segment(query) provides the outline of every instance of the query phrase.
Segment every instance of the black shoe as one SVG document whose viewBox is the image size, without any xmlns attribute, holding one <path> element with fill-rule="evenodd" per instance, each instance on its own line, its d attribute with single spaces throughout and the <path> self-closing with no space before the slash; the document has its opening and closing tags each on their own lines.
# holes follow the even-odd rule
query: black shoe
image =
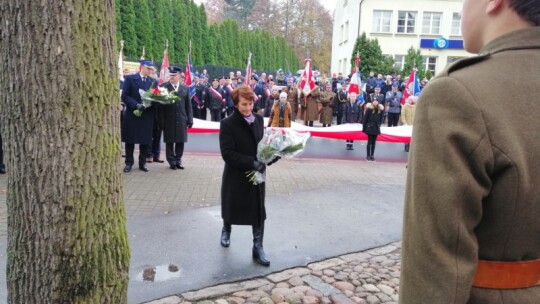
<svg viewBox="0 0 540 304">
<path fill-rule="evenodd" d="M 372 160 L 370 161 L 375 161 L 375 159 L 372 155 L 370 159 Z"/>
<path fill-rule="evenodd" d="M 164 160 L 162 160 L 158 158 L 153 158 L 153 161 L 159 163 L 164 163 Z"/>
<path fill-rule="evenodd" d="M 366 159 L 367 161 L 371 161 L 371 157 L 369 156 L 367 156 Z"/>
<path fill-rule="evenodd" d="M 266 255 L 261 245 L 261 247 L 254 246 L 252 252 L 253 260 L 254 258 L 255 262 L 263 266 L 267 266 L 266 267 L 270 266 L 270 262 L 266 256 Z"/>
<path fill-rule="evenodd" d="M 231 233 L 230 229 L 229 232 L 224 226 L 222 229 L 221 239 L 220 244 L 221 242 L 221 246 L 225 247 L 229 247 L 230 245 L 230 237 Z"/>
<path fill-rule="evenodd" d="M 147 172 L 149 172 L 149 170 L 146 165 L 139 165 L 139 169 L 142 171 Z"/>
<path fill-rule="evenodd" d="M 181 170 L 185 169 L 181 161 L 177 163 L 176 166 L 177 169 L 183 169 Z"/>
<path fill-rule="evenodd" d="M 170 167 L 170 169 L 175 170 L 177 169 L 176 166 L 177 165 L 171 164 Z"/>
<path fill-rule="evenodd" d="M 126 165 L 123 170 L 123 172 L 127 173 L 131 171 L 132 169 L 132 165 Z"/>
</svg>

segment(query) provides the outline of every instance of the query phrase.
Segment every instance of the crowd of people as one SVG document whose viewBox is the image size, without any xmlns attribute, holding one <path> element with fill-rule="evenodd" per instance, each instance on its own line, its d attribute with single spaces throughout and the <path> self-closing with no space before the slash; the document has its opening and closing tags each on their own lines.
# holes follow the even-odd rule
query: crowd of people
<svg viewBox="0 0 540 304">
<path fill-rule="evenodd" d="M 316 121 L 323 127 L 328 127 L 333 124 L 358 123 L 364 125 L 364 132 L 369 132 L 373 143 L 366 151 L 366 159 L 373 161 L 374 146 L 382 124 L 391 127 L 401 125 L 412 125 L 417 97 L 408 98 L 402 105 L 402 97 L 407 79 L 402 79 L 400 74 L 383 76 L 372 72 L 364 79 L 360 94 L 349 93 L 350 79 L 340 73 L 329 78 L 323 76 L 318 78 L 314 89 L 307 94 L 298 88 L 297 79 L 279 69 L 276 73 L 276 78 L 265 73 L 258 75 L 255 70 L 250 79 L 246 80 L 241 71 L 232 72 L 227 75 L 210 78 L 206 70 L 201 73 L 196 72 L 192 75 L 194 84 L 187 102 L 191 107 L 189 120 L 194 118 L 218 122 L 233 114 L 234 108 L 232 97 L 232 91 L 242 85 L 248 85 L 255 93 L 253 112 L 268 118 L 268 126 L 277 127 L 290 127 L 292 122 L 299 121 L 307 126 L 313 126 Z M 164 162 L 158 158 L 161 138 L 158 116 L 154 125 L 151 144 L 146 155 L 146 162 Z M 365 114 L 369 109 L 375 110 L 379 121 L 377 127 L 365 131 Z M 346 150 L 354 150 L 353 141 L 347 139 Z M 179 82 L 183 85 L 184 73 L 179 71 Z M 421 81 L 421 89 L 427 84 L 427 78 Z M 374 107 L 369 106 L 375 99 L 379 105 Z M 408 143 L 404 150 L 410 149 Z M 158 77 L 153 69 L 154 77 Z M 382 108 L 379 114 L 378 107 Z M 185 110 L 187 116 L 189 111 Z"/>
</svg>

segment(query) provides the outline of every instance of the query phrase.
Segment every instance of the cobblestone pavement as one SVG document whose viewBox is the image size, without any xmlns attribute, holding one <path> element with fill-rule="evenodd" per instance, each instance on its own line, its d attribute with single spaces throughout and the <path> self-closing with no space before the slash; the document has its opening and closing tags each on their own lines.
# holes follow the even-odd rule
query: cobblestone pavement
<svg viewBox="0 0 540 304">
<path fill-rule="evenodd" d="M 371 304 L 383 303 L 392 304 L 398 303 L 398 299 L 400 268 L 400 255 L 401 243 L 397 242 L 385 246 L 358 253 L 349 254 L 310 264 L 305 267 L 296 267 L 249 280 L 214 286 L 169 297 L 149 302 L 146 304 L 189 304 L 193 303 L 204 304 L 271 304 L 276 303 L 301 304 L 340 304 L 353 303 L 362 304 L 366 303 Z"/>
</svg>

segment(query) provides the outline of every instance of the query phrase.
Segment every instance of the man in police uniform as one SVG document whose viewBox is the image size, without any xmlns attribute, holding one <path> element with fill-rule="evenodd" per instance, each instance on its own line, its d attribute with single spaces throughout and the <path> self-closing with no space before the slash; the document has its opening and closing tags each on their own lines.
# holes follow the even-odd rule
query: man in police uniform
<svg viewBox="0 0 540 304">
<path fill-rule="evenodd" d="M 400 291 L 399 301 L 404 304 L 433 303 L 441 304 L 450 303 L 531 304 L 540 302 L 540 161 L 540 135 L 537 125 L 540 114 L 540 77 L 540 7 L 537 0 L 464 0 L 462 15 L 462 31 L 466 50 L 480 55 L 456 62 L 430 81 L 421 95 L 417 107 L 408 168 L 405 202 Z"/>
</svg>

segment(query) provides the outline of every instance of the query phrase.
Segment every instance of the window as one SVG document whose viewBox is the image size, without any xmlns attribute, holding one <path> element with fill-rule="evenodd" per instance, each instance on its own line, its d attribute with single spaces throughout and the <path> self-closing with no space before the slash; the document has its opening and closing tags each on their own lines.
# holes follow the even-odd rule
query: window
<svg viewBox="0 0 540 304">
<path fill-rule="evenodd" d="M 456 35 L 461 36 L 461 13 L 453 13 L 451 35 Z"/>
<path fill-rule="evenodd" d="M 394 58 L 394 69 L 397 70 L 402 70 L 404 69 L 405 59 L 405 55 L 395 55 Z"/>
<path fill-rule="evenodd" d="M 344 25 L 341 25 L 340 29 L 341 33 L 340 38 L 341 36 L 340 44 L 342 44 L 344 40 L 345 35 L 344 34 Z"/>
<path fill-rule="evenodd" d="M 398 14 L 398 21 L 397 32 L 400 33 L 405 33 L 414 34 L 415 32 L 415 23 L 417 12 L 405 11 L 399 11 Z"/>
<path fill-rule="evenodd" d="M 436 64 L 437 62 L 437 57 L 423 57 L 423 66 L 424 70 L 430 70 L 432 73 L 432 75 L 435 75 Z"/>
<path fill-rule="evenodd" d="M 422 29 L 422 34 L 434 35 L 438 35 L 440 32 L 441 21 L 442 13 L 430 12 L 424 12 L 423 16 Z"/>
<path fill-rule="evenodd" d="M 391 11 L 374 10 L 373 17 L 373 24 L 372 31 L 375 32 L 379 32 L 388 33 L 390 32 L 390 28 L 392 13 L 392 11 Z"/>
</svg>

